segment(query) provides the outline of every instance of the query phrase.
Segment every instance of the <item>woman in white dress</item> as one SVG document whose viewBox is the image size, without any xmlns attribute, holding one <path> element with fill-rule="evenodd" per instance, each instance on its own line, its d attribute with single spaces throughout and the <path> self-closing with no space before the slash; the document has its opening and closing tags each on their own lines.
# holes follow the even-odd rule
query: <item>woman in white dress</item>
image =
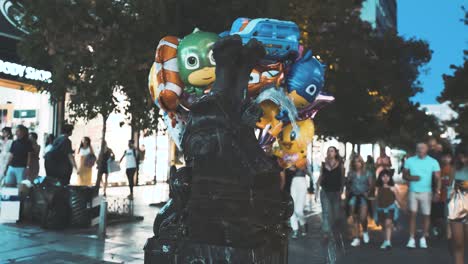
<svg viewBox="0 0 468 264">
<path fill-rule="evenodd" d="M 2 181 L 5 176 L 6 171 L 7 169 L 7 165 L 9 157 L 9 153 L 13 140 L 13 136 L 12 131 L 10 127 L 4 127 L 2 130 L 2 134 L 0 138 L 0 182 Z"/>
</svg>

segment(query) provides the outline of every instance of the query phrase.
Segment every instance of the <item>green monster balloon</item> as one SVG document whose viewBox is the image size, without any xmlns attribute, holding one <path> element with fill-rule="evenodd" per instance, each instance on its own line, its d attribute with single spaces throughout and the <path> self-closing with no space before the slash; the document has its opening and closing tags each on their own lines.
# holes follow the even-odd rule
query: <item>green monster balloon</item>
<svg viewBox="0 0 468 264">
<path fill-rule="evenodd" d="M 205 32 L 195 29 L 194 32 L 184 37 L 179 43 L 177 55 L 177 60 L 180 76 L 185 85 L 184 91 L 190 94 L 202 95 L 207 88 L 215 81 L 215 67 L 216 65 L 213 56 L 213 50 L 212 50 L 214 43 L 220 38 L 216 33 Z"/>
</svg>

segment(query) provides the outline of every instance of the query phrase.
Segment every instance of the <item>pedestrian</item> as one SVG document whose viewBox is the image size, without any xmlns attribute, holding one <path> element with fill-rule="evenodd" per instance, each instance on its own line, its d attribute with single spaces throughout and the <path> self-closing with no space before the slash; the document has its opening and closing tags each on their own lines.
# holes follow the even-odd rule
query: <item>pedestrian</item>
<svg viewBox="0 0 468 264">
<path fill-rule="evenodd" d="M 376 184 L 377 187 L 376 192 L 377 207 L 375 220 L 382 228 L 382 232 L 384 240 L 380 248 L 385 250 L 392 248 L 391 239 L 393 228 L 393 224 L 398 218 L 399 213 L 399 209 L 396 202 L 398 191 L 394 183 L 393 177 L 394 171 L 392 170 L 385 169 L 380 172 Z"/>
<path fill-rule="evenodd" d="M 381 170 L 386 169 L 391 169 L 392 167 L 392 163 L 390 158 L 386 153 L 385 147 L 383 146 L 381 146 L 380 151 L 380 155 L 377 159 L 375 164 L 376 168 L 375 175 L 379 175 Z"/>
<path fill-rule="evenodd" d="M 0 138 L 0 186 L 6 174 L 7 166 L 9 158 L 9 153 L 11 146 L 13 142 L 13 138 L 12 129 L 9 127 L 6 127 L 2 128 L 2 134 Z"/>
<path fill-rule="evenodd" d="M 39 173 L 40 167 L 39 159 L 41 147 L 37 144 L 38 137 L 37 133 L 33 132 L 32 131 L 29 135 L 29 139 L 31 142 L 33 150 L 31 153 L 31 157 L 29 173 L 29 178 L 31 182 L 36 178 L 37 178 Z"/>
<path fill-rule="evenodd" d="M 92 169 L 96 161 L 96 156 L 95 156 L 93 148 L 91 144 L 91 139 L 88 137 L 83 137 L 80 144 L 77 154 L 79 155 L 80 163 L 79 161 L 78 173 L 79 177 L 78 178 L 78 185 L 85 186 L 92 186 Z"/>
<path fill-rule="evenodd" d="M 99 154 L 99 156 L 96 163 L 97 163 L 98 171 L 97 178 L 95 186 L 99 188 L 101 184 L 104 175 L 103 193 L 105 197 L 108 183 L 109 167 L 108 165 L 110 160 L 114 160 L 115 156 L 112 150 L 108 146 L 106 141 L 104 139 L 103 144 L 103 146 Z"/>
<path fill-rule="evenodd" d="M 343 161 L 337 148 L 332 146 L 327 149 L 327 155 L 324 162 L 322 163 L 320 175 L 316 184 L 316 193 L 315 199 L 317 200 L 319 195 L 320 197 L 322 208 L 322 230 L 325 240 L 330 235 L 331 231 L 335 230 L 341 218 L 341 195 L 344 188 L 345 176 Z M 322 191 L 319 191 L 321 187 Z"/>
<path fill-rule="evenodd" d="M 365 165 L 367 171 L 368 170 L 372 175 L 372 186 L 376 187 L 375 186 L 376 176 L 378 176 L 378 174 L 376 174 L 376 168 L 375 164 L 374 159 L 371 155 L 368 155 L 367 158 Z M 373 216 L 375 205 L 375 198 L 374 196 L 376 192 L 375 193 L 375 189 L 371 189 L 369 192 L 369 198 L 370 202 L 369 211 L 369 215 L 372 219 L 373 217 Z"/>
<path fill-rule="evenodd" d="M 69 124 L 64 124 L 62 128 L 62 134 L 55 139 L 50 150 L 45 153 L 45 166 L 47 177 L 51 177 L 56 179 L 60 182 L 62 186 L 70 185 L 70 179 L 74 169 L 78 171 L 75 159 L 71 141 L 69 138 L 72 135 L 74 127 Z"/>
<path fill-rule="evenodd" d="M 359 246 L 361 242 L 359 238 L 360 230 L 361 225 L 363 232 L 363 243 L 368 244 L 370 240 L 368 232 L 368 223 L 369 195 L 370 190 L 373 189 L 374 175 L 365 168 L 365 164 L 363 159 L 359 154 L 351 160 L 350 171 L 347 177 L 349 190 L 348 193 L 348 199 L 349 213 L 353 216 L 355 237 L 350 245 L 354 247 Z"/>
<path fill-rule="evenodd" d="M 53 146 L 53 143 L 55 139 L 55 136 L 53 134 L 49 134 L 46 139 L 45 141 L 45 145 L 44 149 L 43 158 L 45 158 L 45 154 L 51 150 Z"/>
<path fill-rule="evenodd" d="M 307 192 L 307 186 L 306 175 L 312 175 L 308 170 L 308 165 L 305 166 L 305 168 L 299 168 L 294 165 L 289 169 L 292 173 L 292 178 L 290 190 L 291 195 L 294 202 L 294 210 L 293 214 L 290 219 L 291 227 L 293 230 L 292 238 L 295 239 L 299 237 L 299 235 L 303 236 L 307 236 L 307 229 L 306 220 L 304 214 L 304 209 Z"/>
<path fill-rule="evenodd" d="M 440 154 L 441 177 L 441 181 L 440 198 L 437 200 L 433 199 L 431 207 L 431 216 L 432 232 L 434 236 L 438 236 L 442 234 L 447 224 L 446 218 L 447 200 L 448 190 L 450 186 L 453 181 L 451 175 L 453 175 L 453 167 L 451 163 L 451 152 Z M 436 181 L 433 180 L 433 188 L 436 187 Z"/>
<path fill-rule="evenodd" d="M 468 202 L 468 146 L 459 146 L 456 151 L 456 157 L 454 177 L 455 182 L 454 191 L 451 195 L 451 200 L 449 203 L 449 210 L 448 214 L 453 240 L 453 253 L 455 260 L 455 264 L 464 264 L 464 256 L 465 242 L 468 238 L 468 215 L 466 211 L 466 205 Z M 465 206 L 452 206 L 457 204 Z"/>
<path fill-rule="evenodd" d="M 120 160 L 120 164 L 125 157 L 126 159 L 126 173 L 130 190 L 130 194 L 128 197 L 129 199 L 133 199 L 133 191 L 135 180 L 135 175 L 136 171 L 137 171 L 139 158 L 137 152 L 138 151 L 135 147 L 134 142 L 134 140 L 129 140 L 128 143 L 128 148 L 123 154 Z"/>
<path fill-rule="evenodd" d="M 7 164 L 8 168 L 6 173 L 5 186 L 12 187 L 20 186 L 18 185 L 29 175 L 29 171 L 31 162 L 31 157 L 33 149 L 31 142 L 28 137 L 28 129 L 22 125 L 18 125 L 15 132 L 16 136 L 16 140 L 14 140 L 9 151 L 9 159 Z"/>
<path fill-rule="evenodd" d="M 428 139 L 427 144 L 429 148 L 428 153 L 428 155 L 438 161 L 440 165 L 443 149 L 442 145 L 438 143 L 437 139 L 433 137 L 432 137 Z"/>
<path fill-rule="evenodd" d="M 370 155 L 368 155 L 367 157 L 366 164 L 366 168 L 370 171 L 374 171 L 375 173 L 376 169 L 375 162 L 373 157 Z"/>
<path fill-rule="evenodd" d="M 417 213 L 420 212 L 423 216 L 423 226 L 424 232 L 419 241 L 419 246 L 424 249 L 428 247 L 426 238 L 429 236 L 431 205 L 433 197 L 432 182 L 433 176 L 436 180 L 435 199 L 439 199 L 441 187 L 440 176 L 440 167 L 438 162 L 433 158 L 428 155 L 428 145 L 425 143 L 418 143 L 416 149 L 417 155 L 409 158 L 406 160 L 403 172 L 403 178 L 409 182 L 408 206 L 410 213 L 409 233 L 410 237 L 406 247 L 411 248 L 416 248 L 416 242 L 415 238 L 416 232 L 416 223 Z"/>
<path fill-rule="evenodd" d="M 442 164 L 441 171 L 441 201 L 444 201 L 445 204 L 444 209 L 444 220 L 446 223 L 446 236 L 448 240 L 452 240 L 452 236 L 449 221 L 447 221 L 448 213 L 448 209 L 447 204 L 453 189 L 454 175 L 454 169 L 452 153 L 451 152 L 447 152 L 442 155 L 441 164 Z"/>
</svg>

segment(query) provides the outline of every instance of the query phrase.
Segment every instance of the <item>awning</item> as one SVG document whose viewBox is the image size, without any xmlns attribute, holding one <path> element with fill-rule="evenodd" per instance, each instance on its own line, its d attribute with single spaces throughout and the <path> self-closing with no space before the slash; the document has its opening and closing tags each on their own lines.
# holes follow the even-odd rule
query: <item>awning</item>
<svg viewBox="0 0 468 264">
<path fill-rule="evenodd" d="M 0 78 L 0 88 L 7 88 L 25 91 L 34 93 L 38 92 L 37 88 L 35 86 L 28 84 L 16 81 L 9 80 Z"/>
</svg>

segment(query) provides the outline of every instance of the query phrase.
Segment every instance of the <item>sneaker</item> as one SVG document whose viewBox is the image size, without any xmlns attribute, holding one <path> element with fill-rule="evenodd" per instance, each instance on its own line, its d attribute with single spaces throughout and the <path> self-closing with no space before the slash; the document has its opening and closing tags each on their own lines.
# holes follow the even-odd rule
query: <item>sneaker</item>
<svg viewBox="0 0 468 264">
<path fill-rule="evenodd" d="M 385 250 L 386 250 L 387 246 L 387 241 L 385 240 L 380 247 L 380 249 Z"/>
<path fill-rule="evenodd" d="M 297 239 L 299 237 L 299 233 L 298 230 L 293 230 L 292 237 L 291 235 L 292 239 Z"/>
<path fill-rule="evenodd" d="M 351 244 L 352 247 L 356 247 L 360 246 L 360 239 L 359 238 L 355 238 L 355 240 L 354 238 Z"/>
<path fill-rule="evenodd" d="M 368 232 L 364 232 L 363 235 L 363 242 L 366 244 L 368 244 L 370 240 Z"/>
<path fill-rule="evenodd" d="M 416 243 L 414 238 L 410 238 L 406 246 L 408 248 L 412 249 L 416 248 Z"/>
<path fill-rule="evenodd" d="M 419 244 L 420 248 L 425 249 L 427 249 L 428 248 L 426 239 L 425 237 L 421 237 L 420 242 L 419 240 Z"/>
<path fill-rule="evenodd" d="M 391 249 L 391 247 L 392 247 L 390 242 L 386 240 L 382 243 L 382 244 L 380 248 L 380 249 L 385 250 Z"/>
</svg>

